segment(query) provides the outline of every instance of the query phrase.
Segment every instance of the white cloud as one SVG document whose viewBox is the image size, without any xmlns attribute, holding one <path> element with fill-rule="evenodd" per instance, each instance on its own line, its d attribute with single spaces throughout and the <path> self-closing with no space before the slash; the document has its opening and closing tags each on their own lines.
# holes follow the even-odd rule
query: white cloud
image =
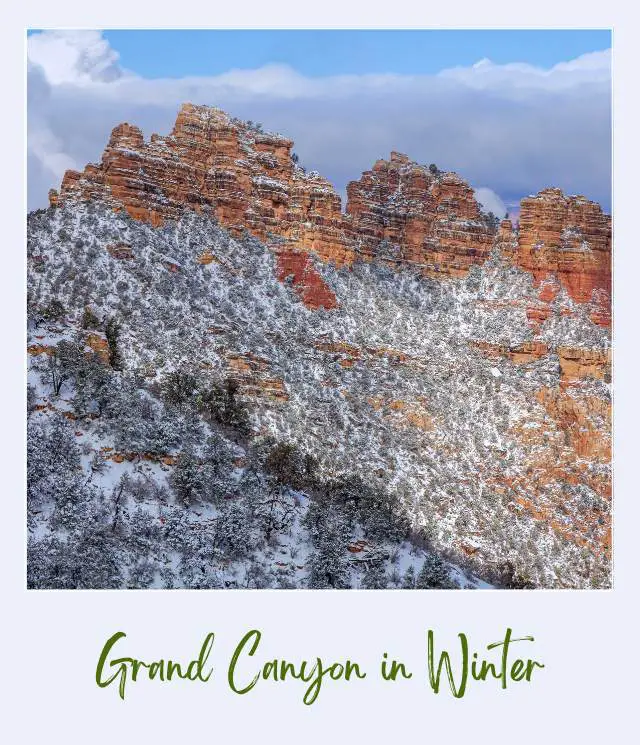
<svg viewBox="0 0 640 745">
<path fill-rule="evenodd" d="M 408 153 L 415 160 L 456 171 L 473 184 L 500 195 L 501 205 L 517 202 L 522 196 L 554 184 L 571 193 L 581 193 L 610 206 L 610 54 L 602 51 L 545 70 L 524 64 L 497 65 L 485 59 L 470 68 L 456 68 L 433 75 L 346 75 L 309 78 L 285 65 L 268 65 L 255 70 L 230 70 L 218 76 L 149 80 L 121 69 L 117 55 L 99 32 L 44 32 L 29 36 L 29 107 L 28 112 L 29 208 L 45 205 L 48 188 L 59 185 L 65 167 L 98 161 L 113 126 L 125 120 L 140 125 L 147 137 L 153 132 L 169 133 L 180 104 L 185 101 L 218 106 L 235 116 L 262 122 L 265 127 L 292 137 L 302 163 L 323 173 L 342 191 L 347 183 L 393 149 Z"/>
<path fill-rule="evenodd" d="M 486 212 L 491 212 L 499 218 L 502 219 L 505 215 L 507 211 L 507 207 L 501 198 L 492 190 L 486 187 L 480 187 L 475 189 L 475 197 Z"/>
<path fill-rule="evenodd" d="M 470 67 L 458 67 L 445 70 L 439 73 L 440 77 L 460 82 L 477 89 L 498 88 L 523 89 L 529 92 L 537 90 L 548 91 L 557 91 L 575 88 L 581 82 L 592 83 L 597 81 L 608 84 L 611 76 L 611 58 L 610 49 L 582 55 L 572 61 L 560 63 L 547 70 L 525 63 L 494 64 L 490 59 L 483 59 Z"/>
<path fill-rule="evenodd" d="M 49 83 L 55 85 L 63 84 L 84 85 L 99 82 L 111 82 L 123 76 L 124 72 L 118 65 L 119 55 L 102 36 L 101 31 L 48 31 L 31 35 L 27 42 L 27 54 L 30 62 L 42 68 Z"/>
</svg>

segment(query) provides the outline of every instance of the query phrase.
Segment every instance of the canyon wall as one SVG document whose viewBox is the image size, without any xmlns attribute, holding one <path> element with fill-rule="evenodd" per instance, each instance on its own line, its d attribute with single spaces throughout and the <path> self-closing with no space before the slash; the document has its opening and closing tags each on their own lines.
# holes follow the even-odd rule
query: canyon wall
<svg viewBox="0 0 640 745">
<path fill-rule="evenodd" d="M 473 263 L 485 260 L 493 241 L 493 227 L 485 222 L 471 188 L 455 174 L 435 174 L 395 152 L 389 161 L 379 161 L 360 180 L 349 184 L 347 214 L 341 211 L 341 199 L 331 184 L 316 172 L 307 172 L 294 162 L 292 141 L 275 134 L 265 133 L 214 108 L 184 104 L 180 111 L 171 135 L 164 137 L 155 134 L 145 143 L 141 130 L 129 124 L 119 124 L 113 131 L 99 165 L 89 164 L 83 172 L 67 171 L 59 192 L 50 192 L 51 204 L 61 204 L 70 200 L 100 198 L 134 217 L 158 225 L 166 219 L 176 219 L 185 208 L 201 212 L 208 209 L 230 232 L 239 234 L 246 230 L 263 241 L 285 242 L 293 250 L 311 251 L 338 266 L 352 263 L 358 255 L 390 262 L 407 262 L 419 265 L 426 273 L 459 276 Z"/>
<path fill-rule="evenodd" d="M 308 272 L 301 258 L 291 259 L 300 252 L 313 252 L 322 260 L 343 266 L 360 257 L 393 265 L 411 264 L 429 277 L 463 277 L 472 264 L 484 262 L 495 244 L 518 266 L 531 273 L 540 289 L 541 308 L 531 308 L 533 322 L 543 322 L 548 312 L 545 305 L 553 301 L 562 287 L 576 303 L 590 303 L 591 320 L 606 327 L 610 324 L 611 276 L 611 218 L 596 204 L 581 196 L 564 196 L 560 189 L 550 188 L 522 200 L 518 231 L 506 219 L 496 228 L 484 215 L 470 186 L 457 175 L 420 165 L 393 151 L 389 160 L 379 160 L 347 188 L 346 214 L 341 211 L 341 199 L 331 184 L 316 172 L 308 172 L 297 165 L 292 141 L 231 117 L 218 109 L 187 104 L 182 106 L 170 136 L 153 135 L 146 143 L 139 128 L 126 123 L 115 127 L 99 164 L 88 164 L 83 172 L 67 171 L 59 191 L 50 191 L 51 204 L 98 198 L 128 212 L 133 217 L 156 225 L 179 216 L 185 208 L 213 214 L 232 234 L 241 235 L 245 230 L 285 254 L 279 265 L 299 264 L 293 273 Z M 312 305 L 330 307 L 333 302 L 314 281 Z"/>
<path fill-rule="evenodd" d="M 612 232 L 611 217 L 603 213 L 599 205 L 581 196 L 565 196 L 560 189 L 550 188 L 522 200 L 519 224 L 518 240 L 515 260 L 520 267 L 532 273 L 537 284 L 546 279 L 556 278 L 576 303 L 591 303 L 593 307 L 591 317 L 594 322 L 605 326 L 610 324 L 611 280 L 611 242 Z"/>
</svg>

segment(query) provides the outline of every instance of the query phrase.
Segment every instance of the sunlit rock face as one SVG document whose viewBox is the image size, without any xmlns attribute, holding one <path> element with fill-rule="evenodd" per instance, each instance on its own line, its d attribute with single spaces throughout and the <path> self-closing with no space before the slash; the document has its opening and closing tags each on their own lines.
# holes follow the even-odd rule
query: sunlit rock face
<svg viewBox="0 0 640 745">
<path fill-rule="evenodd" d="M 579 303 L 593 303 L 592 320 L 601 325 L 610 325 L 611 273 L 611 217 L 603 213 L 599 205 L 581 196 L 565 196 L 560 189 L 552 188 L 541 191 L 538 195 L 522 199 L 516 260 L 519 266 L 532 273 L 537 283 L 552 276 L 557 278 L 573 300 Z"/>
<path fill-rule="evenodd" d="M 60 205 L 70 200 L 99 198 L 156 227 L 167 219 L 177 219 L 184 209 L 209 212 L 234 234 L 250 233 L 261 240 L 284 240 L 293 250 L 310 252 L 338 266 L 349 265 L 358 257 L 394 265 L 411 265 L 431 277 L 464 277 L 471 265 L 485 262 L 495 242 L 505 246 L 516 264 L 532 274 L 537 284 L 554 277 L 577 303 L 590 303 L 592 321 L 605 326 L 610 324 L 611 271 L 611 219 L 597 204 L 579 196 L 565 197 L 559 189 L 550 188 L 522 201 L 518 231 L 513 232 L 510 221 L 504 219 L 497 228 L 487 220 L 475 198 L 473 189 L 455 173 L 446 173 L 415 163 L 406 155 L 392 151 L 390 160 L 380 160 L 347 187 L 346 214 L 341 211 L 340 198 L 332 185 L 317 172 L 308 173 L 296 163 L 292 141 L 278 134 L 266 133 L 215 108 L 183 104 L 170 136 L 152 135 L 147 143 L 138 127 L 124 123 L 115 127 L 99 165 L 88 164 L 83 172 L 67 171 L 59 192 L 50 192 L 51 205 Z M 544 320 L 544 308 L 538 310 L 536 320 Z M 550 300 L 541 292 L 541 301 Z"/>
<path fill-rule="evenodd" d="M 208 212 L 233 233 L 239 235 L 246 231 L 263 240 L 273 236 L 286 239 L 294 245 L 305 248 L 339 264 L 354 260 L 354 249 L 347 247 L 346 227 L 339 196 L 330 184 L 317 173 L 307 173 L 293 161 L 292 141 L 276 134 L 265 133 L 214 108 L 184 104 L 180 110 L 172 132 L 167 136 L 152 135 L 147 143 L 138 127 L 123 123 L 114 128 L 100 164 L 87 166 L 83 172 L 67 171 L 59 192 L 50 194 L 51 205 L 60 204 L 70 200 L 100 198 L 135 218 L 157 225 L 168 219 L 177 219 L 185 209 Z"/>
<path fill-rule="evenodd" d="M 364 252 L 383 260 L 417 265 L 423 273 L 432 276 L 463 276 L 471 264 L 483 262 L 488 256 L 493 243 L 493 227 L 486 223 L 470 186 L 454 173 L 432 172 L 426 167 L 413 162 L 405 155 L 393 152 L 389 161 L 380 160 L 358 180 L 349 184 L 347 210 L 356 227 Z"/>
<path fill-rule="evenodd" d="M 139 128 L 123 123 L 115 127 L 99 165 L 89 164 L 83 172 L 67 171 L 60 190 L 49 195 L 52 206 L 71 200 L 99 198 L 127 211 L 132 217 L 158 225 L 167 219 L 177 219 L 184 208 L 200 212 L 207 208 L 226 228 L 239 234 L 245 230 L 263 240 L 274 237 L 286 240 L 292 247 L 316 253 L 321 259 L 340 265 L 352 263 L 357 256 L 390 262 L 416 264 L 428 275 L 461 276 L 470 265 L 487 258 L 493 241 L 493 227 L 485 222 L 470 186 L 453 173 L 434 173 L 398 153 L 392 153 L 390 161 L 380 160 L 357 181 L 349 183 L 346 214 L 342 213 L 340 198 L 332 185 L 316 172 L 306 172 L 294 162 L 293 142 L 279 135 L 263 132 L 216 109 L 184 104 L 169 137 L 154 135 L 146 143 Z"/>
</svg>

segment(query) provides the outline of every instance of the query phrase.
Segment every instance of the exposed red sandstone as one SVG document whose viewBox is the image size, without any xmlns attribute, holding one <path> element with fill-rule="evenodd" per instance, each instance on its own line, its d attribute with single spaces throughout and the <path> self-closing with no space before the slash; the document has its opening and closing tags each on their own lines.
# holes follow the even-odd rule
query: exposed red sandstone
<svg viewBox="0 0 640 745">
<path fill-rule="evenodd" d="M 541 405 L 541 417 L 527 417 L 526 426 L 514 425 L 509 432 L 525 446 L 520 476 L 507 476 L 498 469 L 487 475 L 497 493 L 511 498 L 510 509 L 515 512 L 525 511 L 535 519 L 546 524 L 569 541 L 596 554 L 607 555 L 611 546 L 611 523 L 609 511 L 601 509 L 611 498 L 611 477 L 607 468 L 611 457 L 611 438 L 610 433 L 611 411 L 610 402 L 584 393 L 579 388 L 569 393 L 562 386 L 553 388 L 542 387 L 536 394 L 536 399 Z M 583 504 L 577 494 L 571 497 L 567 487 L 585 483 L 601 499 L 590 505 Z"/>
<path fill-rule="evenodd" d="M 554 350 L 558 357 L 561 377 L 565 381 L 584 379 L 589 377 L 602 380 L 610 378 L 611 370 L 611 350 L 559 346 Z M 546 343 L 534 341 L 511 347 L 482 341 L 473 342 L 474 347 L 478 348 L 483 355 L 489 358 L 507 358 L 515 364 L 528 364 L 544 357 L 552 352 Z"/>
<path fill-rule="evenodd" d="M 85 343 L 97 356 L 103 364 L 108 365 L 110 364 L 110 351 L 108 342 L 106 337 L 104 334 L 96 332 L 88 332 L 85 337 Z"/>
<path fill-rule="evenodd" d="M 34 344 L 27 346 L 27 353 L 33 356 L 38 356 L 43 353 L 51 356 L 55 354 L 55 347 L 50 345 Z"/>
<path fill-rule="evenodd" d="M 273 237 L 284 238 L 292 248 L 316 253 L 322 260 L 349 265 L 358 255 L 390 262 L 410 262 L 432 275 L 458 276 L 487 257 L 493 241 L 493 230 L 485 223 L 470 186 L 453 173 L 435 175 L 402 154 L 392 153 L 390 161 L 379 161 L 359 180 L 349 184 L 347 214 L 342 213 L 340 198 L 333 186 L 316 172 L 307 173 L 292 161 L 292 142 L 284 137 L 259 131 L 217 109 L 186 104 L 181 108 L 171 135 L 164 137 L 154 134 L 146 143 L 139 128 L 125 123 L 114 128 L 100 164 L 88 164 L 83 172 L 67 171 L 59 194 L 52 189 L 49 202 L 55 206 L 70 200 L 101 198 L 116 209 L 124 209 L 133 217 L 158 225 L 165 219 L 177 219 L 185 208 L 200 212 L 207 209 L 235 235 L 247 231 L 263 240 Z"/>
<path fill-rule="evenodd" d="M 560 364 L 562 379 L 580 379 L 590 377 L 610 382 L 611 370 L 611 350 L 558 347 L 557 352 Z"/>
<path fill-rule="evenodd" d="M 542 191 L 537 195 L 523 199 L 521 203 L 518 243 L 514 258 L 519 266 L 532 273 L 536 281 L 540 282 L 550 277 L 556 277 L 565 288 L 572 299 L 579 303 L 594 302 L 593 321 L 607 326 L 611 319 L 606 310 L 610 304 L 611 288 L 611 217 L 603 213 L 599 205 L 581 196 L 565 196 L 560 189 L 550 188 Z"/>
<path fill-rule="evenodd" d="M 239 394 L 254 398 L 266 398 L 274 402 L 286 401 L 289 396 L 283 381 L 270 375 L 271 369 L 271 364 L 269 360 L 258 356 L 250 352 L 243 353 L 227 352 L 226 359 L 230 375 L 239 384 Z"/>
<path fill-rule="evenodd" d="M 186 208 L 201 212 L 206 209 L 234 234 L 239 235 L 246 230 L 263 240 L 271 236 L 283 237 L 300 247 L 314 251 L 324 259 L 344 263 L 353 260 L 354 250 L 347 247 L 339 197 L 331 185 L 316 173 L 306 173 L 293 162 L 291 155 L 292 142 L 280 135 L 261 132 L 215 108 L 185 104 L 181 108 L 171 135 L 164 137 L 154 134 L 145 142 L 140 128 L 124 123 L 114 128 L 100 164 L 89 164 L 82 172 L 66 171 L 59 194 L 52 191 L 50 199 L 52 206 L 70 200 L 99 198 L 119 209 L 124 209 L 133 217 L 158 225 L 165 219 L 177 219 Z"/>
<path fill-rule="evenodd" d="M 506 357 L 516 364 L 526 364 L 537 360 L 547 355 L 549 352 L 548 346 L 540 342 L 529 342 L 515 346 L 505 346 L 482 341 L 474 342 L 474 346 L 478 348 L 484 356 L 491 358 Z"/>
<path fill-rule="evenodd" d="M 214 108 L 183 104 L 170 136 L 152 135 L 147 143 L 138 127 L 125 123 L 115 127 L 99 164 L 88 164 L 83 172 L 66 171 L 59 193 L 51 189 L 49 202 L 54 206 L 76 199 L 100 199 L 154 225 L 179 217 L 184 210 L 208 211 L 236 236 L 248 231 L 255 236 L 285 248 L 279 259 L 279 275 L 287 267 L 302 298 L 311 307 L 333 307 L 332 293 L 323 288 L 299 252 L 310 252 L 339 266 L 351 264 L 358 256 L 394 265 L 408 263 L 430 276 L 463 276 L 472 264 L 484 262 L 495 244 L 518 265 L 532 274 L 541 287 L 540 302 L 528 309 L 529 320 L 536 330 L 552 312 L 547 306 L 562 285 L 575 302 L 591 304 L 591 319 L 599 325 L 610 326 L 611 272 L 611 218 L 583 196 L 564 196 L 559 189 L 547 189 L 522 201 L 518 232 L 507 219 L 500 223 L 497 233 L 487 224 L 470 186 L 454 173 L 435 173 L 394 151 L 389 160 L 380 160 L 347 188 L 346 215 L 341 210 L 340 197 L 328 181 L 315 172 L 307 173 L 292 160 L 292 141 L 276 134 L 265 133 Z M 204 264 L 216 260 L 204 254 L 197 260 Z"/>
<path fill-rule="evenodd" d="M 348 197 L 347 212 L 357 230 L 362 250 L 367 254 L 389 261 L 406 262 L 416 265 L 429 275 L 459 276 L 465 274 L 471 264 L 484 262 L 493 246 L 493 231 L 482 218 L 481 211 L 470 186 L 453 173 L 433 174 L 427 168 L 409 160 L 406 155 L 393 152 L 389 161 L 380 160 L 357 181 L 351 182 L 347 189 Z"/>
<path fill-rule="evenodd" d="M 328 310 L 337 306 L 336 296 L 326 284 L 319 273 L 315 268 L 308 254 L 299 251 L 283 250 L 278 253 L 277 264 L 278 278 L 283 281 L 290 277 L 294 287 L 307 307 L 314 309 L 322 307 Z"/>
<path fill-rule="evenodd" d="M 110 255 L 114 258 L 122 260 L 126 260 L 133 259 L 134 255 L 132 249 L 128 244 L 119 243 L 107 246 L 107 250 Z"/>
</svg>

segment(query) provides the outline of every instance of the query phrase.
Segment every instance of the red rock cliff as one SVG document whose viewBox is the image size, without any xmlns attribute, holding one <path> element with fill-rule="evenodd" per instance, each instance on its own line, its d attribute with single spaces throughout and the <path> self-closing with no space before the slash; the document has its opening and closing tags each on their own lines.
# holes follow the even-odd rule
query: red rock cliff
<svg viewBox="0 0 640 745">
<path fill-rule="evenodd" d="M 483 262 L 490 252 L 494 238 L 493 231 L 482 218 L 482 214 L 471 187 L 454 173 L 434 174 L 427 168 L 409 160 L 406 155 L 393 152 L 390 161 L 380 160 L 357 181 L 349 183 L 347 211 L 357 229 L 364 252 L 383 259 L 417 264 L 426 274 L 458 276 L 465 274 L 471 264 Z"/>
<path fill-rule="evenodd" d="M 184 209 L 209 210 L 234 234 L 247 230 L 261 240 L 284 239 L 287 250 L 312 252 L 339 265 L 351 264 L 357 256 L 392 264 L 410 263 L 429 276 L 463 276 L 472 264 L 485 262 L 494 243 L 541 284 L 541 301 L 548 302 L 549 279 L 564 286 L 574 301 L 591 303 L 594 323 L 610 324 L 611 262 L 611 219 L 585 197 L 565 197 L 559 189 L 547 189 L 522 201 L 518 234 L 504 220 L 497 231 L 487 224 L 470 186 L 454 173 L 433 172 L 397 152 L 388 160 L 379 160 L 356 181 L 349 183 L 346 214 L 342 213 L 340 198 L 331 184 L 316 172 L 307 173 L 292 160 L 292 141 L 277 134 L 265 133 L 214 108 L 184 104 L 170 136 L 153 135 L 146 143 L 139 128 L 120 123 L 113 131 L 100 164 L 88 164 L 83 172 L 67 171 L 59 192 L 50 191 L 50 202 L 55 206 L 70 200 L 99 198 L 153 225 L 178 217 Z M 326 307 L 332 300 L 316 294 L 316 301 Z M 532 309 L 540 323 L 547 310 Z"/>
<path fill-rule="evenodd" d="M 602 325 L 608 325 L 610 321 L 611 275 L 611 217 L 603 213 L 599 205 L 581 196 L 565 196 L 560 189 L 551 188 L 541 191 L 538 195 L 522 199 L 518 243 L 515 257 L 518 265 L 531 272 L 538 283 L 550 277 L 556 277 L 574 301 L 581 303 L 591 302 L 594 307 L 591 318 Z"/>
<path fill-rule="evenodd" d="M 485 224 L 471 188 L 455 174 L 432 175 L 426 168 L 410 161 L 407 157 L 393 152 L 390 161 L 381 161 L 348 187 L 349 199 L 346 216 L 341 210 L 341 199 L 331 184 L 316 172 L 307 173 L 292 161 L 292 142 L 278 135 L 261 132 L 217 109 L 186 104 L 181 108 L 171 135 L 164 137 L 154 134 L 146 143 L 139 128 L 125 123 L 115 127 L 99 165 L 89 164 L 83 172 L 67 171 L 59 193 L 51 191 L 51 205 L 63 204 L 66 200 L 99 198 L 127 211 L 132 217 L 158 225 L 165 219 L 177 218 L 186 207 L 200 213 L 205 207 L 211 210 L 224 226 L 237 233 L 247 229 L 259 239 L 284 238 L 293 248 L 315 252 L 321 259 L 342 265 L 351 263 L 358 256 L 419 264 L 425 273 L 459 275 L 472 263 L 484 260 L 493 241 L 493 231 Z"/>
<path fill-rule="evenodd" d="M 355 253 L 347 245 L 339 196 L 326 180 L 314 172 L 307 174 L 293 162 L 291 155 L 292 142 L 282 136 L 262 132 L 213 108 L 184 104 L 180 110 L 172 133 L 165 137 L 154 134 L 146 144 L 138 127 L 127 124 L 118 125 L 113 131 L 100 164 L 87 166 L 83 172 L 69 171 L 65 174 L 59 195 L 55 192 L 50 195 L 51 204 L 61 204 L 68 200 L 99 198 L 127 211 L 132 217 L 159 224 L 166 219 L 176 219 L 186 207 L 200 213 L 206 207 L 232 232 L 240 233 L 246 229 L 263 241 L 271 236 L 282 237 L 339 264 L 352 261 Z"/>
</svg>

